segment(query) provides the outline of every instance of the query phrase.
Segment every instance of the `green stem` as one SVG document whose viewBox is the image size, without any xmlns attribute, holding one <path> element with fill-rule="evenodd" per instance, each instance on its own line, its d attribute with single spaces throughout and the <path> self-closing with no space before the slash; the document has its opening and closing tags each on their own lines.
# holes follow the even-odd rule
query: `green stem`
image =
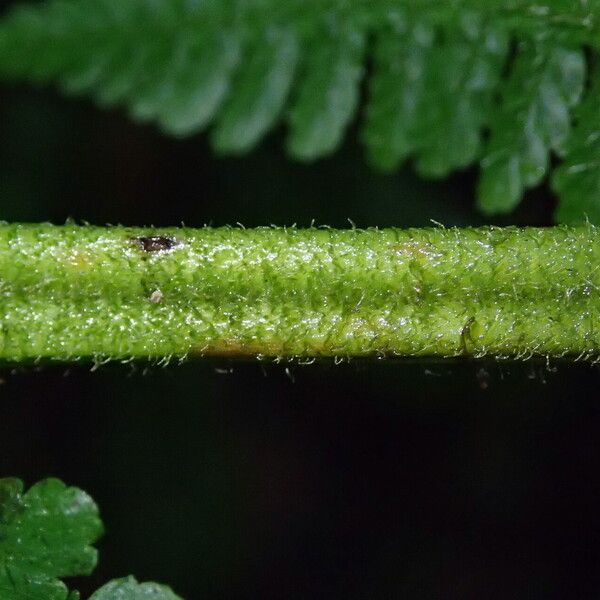
<svg viewBox="0 0 600 600">
<path fill-rule="evenodd" d="M 600 348 L 600 329 L 597 325 L 600 277 L 600 232 L 592 226 L 572 228 L 383 229 L 356 230 L 256 228 L 152 229 L 113 227 L 31 225 L 0 225 L 0 358 L 8 361 L 152 358 L 196 355 L 289 357 L 418 356 L 598 356 Z"/>
</svg>

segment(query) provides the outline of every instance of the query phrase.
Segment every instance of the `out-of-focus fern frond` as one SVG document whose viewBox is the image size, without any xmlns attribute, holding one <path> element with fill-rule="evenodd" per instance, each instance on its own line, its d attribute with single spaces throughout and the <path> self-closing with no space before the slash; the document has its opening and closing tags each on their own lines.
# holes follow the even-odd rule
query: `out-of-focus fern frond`
<svg viewBox="0 0 600 600">
<path fill-rule="evenodd" d="M 579 103 L 585 79 L 585 62 L 582 52 L 544 41 L 540 43 L 524 43 L 513 64 L 512 72 L 503 88 L 501 104 L 490 121 L 491 137 L 482 165 L 482 173 L 480 181 L 480 205 L 484 211 L 491 213 L 511 210 L 520 200 L 525 189 L 539 184 L 548 172 L 550 150 L 560 151 L 571 129 L 571 108 Z"/>
<path fill-rule="evenodd" d="M 48 0 L 42 4 L 18 6 L 0 20 L 0 77 L 7 80 L 27 80 L 40 84 L 54 82 L 67 93 L 91 95 L 101 106 L 126 106 L 134 119 L 154 122 L 169 135 L 188 136 L 212 124 L 211 141 L 220 153 L 241 153 L 250 150 L 279 120 L 288 124 L 288 153 L 301 160 L 313 160 L 334 152 L 358 111 L 364 73 L 368 73 L 362 137 L 371 162 L 382 169 L 394 169 L 411 156 L 423 176 L 440 177 L 482 161 L 479 204 L 486 213 L 509 212 L 520 200 L 525 190 L 539 183 L 548 173 L 552 152 L 567 159 L 557 173 L 554 186 L 565 202 L 557 212 L 560 219 L 600 219 L 600 209 L 596 209 L 598 181 L 594 157 L 599 151 L 594 137 L 600 121 L 593 109 L 600 99 L 600 86 L 586 91 L 585 48 L 593 59 L 600 48 L 600 1 L 547 0 L 543 5 L 529 0 L 274 0 Z M 574 111 L 579 123 L 571 132 Z"/>
<path fill-rule="evenodd" d="M 365 32 L 352 23 L 345 20 L 343 16 L 332 14 L 317 28 L 307 48 L 304 72 L 300 79 L 296 99 L 289 116 L 290 132 L 288 140 L 288 148 L 291 155 L 300 159 L 309 160 L 328 154 L 335 150 L 342 138 L 347 124 L 353 118 L 358 104 L 360 80 L 363 72 L 363 59 L 365 44 Z"/>
<path fill-rule="evenodd" d="M 378 33 L 375 43 L 374 62 L 374 72 L 371 78 L 369 100 L 363 137 L 368 149 L 368 153 L 373 163 L 383 169 L 388 170 L 394 169 L 414 151 L 416 146 L 414 131 L 424 93 L 425 73 L 432 50 L 435 34 L 433 28 L 426 22 L 407 23 L 403 17 L 398 16 L 390 26 Z"/>
<path fill-rule="evenodd" d="M 456 169 L 465 168 L 478 159 L 481 149 L 483 127 L 487 122 L 492 106 L 492 102 L 506 59 L 509 45 L 507 36 L 502 29 L 480 22 L 476 15 L 469 15 L 461 22 L 461 27 L 445 32 L 444 40 L 435 46 L 428 62 L 425 77 L 425 91 L 415 128 L 418 152 L 417 168 L 423 175 L 441 177 Z"/>
<path fill-rule="evenodd" d="M 556 216 L 559 221 L 567 223 L 574 223 L 581 221 L 582 215 L 594 223 L 600 222 L 600 70 L 596 69 L 593 74 L 590 92 L 576 111 L 576 124 L 563 148 L 564 161 L 554 172 L 552 183 L 561 200 Z"/>
<path fill-rule="evenodd" d="M 374 73 L 372 77 L 364 137 L 372 162 L 386 170 L 395 168 L 410 155 L 417 155 L 417 169 L 425 176 L 442 177 L 455 169 L 467 167 L 478 158 L 481 146 L 482 128 L 486 124 L 508 51 L 508 38 L 502 28 L 486 25 L 479 14 L 467 13 L 453 29 L 439 31 L 422 19 L 415 22 L 397 15 L 389 27 L 380 32 L 376 42 Z"/>
<path fill-rule="evenodd" d="M 290 30 L 275 27 L 266 31 L 256 40 L 250 52 L 250 60 L 241 73 L 218 119 L 212 138 L 215 148 L 223 152 L 237 153 L 246 151 L 256 144 L 277 120 L 286 102 L 293 79 L 298 56 L 298 37 Z"/>
</svg>

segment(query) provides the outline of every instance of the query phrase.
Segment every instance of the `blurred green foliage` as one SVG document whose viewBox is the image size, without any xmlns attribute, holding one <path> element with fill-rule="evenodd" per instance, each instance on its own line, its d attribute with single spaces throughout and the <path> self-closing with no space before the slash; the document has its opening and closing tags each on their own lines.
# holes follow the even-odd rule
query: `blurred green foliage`
<svg viewBox="0 0 600 600">
<path fill-rule="evenodd" d="M 70 591 L 60 579 L 82 575 L 89 575 L 97 565 L 97 552 L 93 545 L 104 531 L 96 505 L 90 496 L 78 488 L 68 487 L 58 479 L 48 479 L 38 482 L 25 492 L 22 481 L 14 478 L 0 478 L 0 592 L 3 600 L 80 600 L 78 591 Z M 90 600 L 182 600 L 168 588 L 154 583 L 138 583 L 132 576 L 109 582 L 91 596 Z"/>
<path fill-rule="evenodd" d="M 482 169 L 477 205 L 487 215 L 509 212 L 521 201 L 524 191 L 538 185 L 550 173 L 553 154 L 566 162 L 554 185 L 567 207 L 559 206 L 558 217 L 567 222 L 600 221 L 598 147 L 585 141 L 597 130 L 595 117 L 579 110 L 579 126 L 572 130 L 575 110 L 583 97 L 591 104 L 598 100 L 595 84 L 586 95 L 587 62 L 594 63 L 600 38 L 596 24 L 599 10 L 598 2 L 579 3 L 575 9 L 561 0 L 553 0 L 542 8 L 525 0 L 509 2 L 376 2 L 277 2 L 151 0 L 49 0 L 41 4 L 16 6 L 0 23 L 0 77 L 44 84 L 55 81 L 66 94 L 91 95 L 103 107 L 126 106 L 135 121 L 153 121 L 169 134 L 188 137 L 212 124 L 211 144 L 221 154 L 241 154 L 253 149 L 268 131 L 284 120 L 288 127 L 286 146 L 291 157 L 308 162 L 336 152 L 358 110 L 365 80 L 364 141 L 371 164 L 393 171 L 411 156 L 422 176 L 440 178 L 479 162 Z M 584 143 L 585 156 L 578 150 Z"/>
<path fill-rule="evenodd" d="M 60 578 L 90 574 L 96 565 L 98 552 L 91 545 L 99 538 L 103 530 L 96 505 L 88 495 L 76 488 L 69 488 L 57 479 L 49 479 L 38 483 L 25 492 L 21 480 L 0 478 L 0 591 L 2 599 L 11 600 L 78 600 L 79 596 L 70 594 Z"/>
</svg>

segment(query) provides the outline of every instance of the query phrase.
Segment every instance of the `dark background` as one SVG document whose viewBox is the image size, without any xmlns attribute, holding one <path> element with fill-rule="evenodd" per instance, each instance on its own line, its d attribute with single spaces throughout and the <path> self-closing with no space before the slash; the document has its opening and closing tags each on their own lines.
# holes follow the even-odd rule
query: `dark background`
<svg viewBox="0 0 600 600">
<path fill-rule="evenodd" d="M 596 392 L 600 378 L 596 367 L 570 364 L 450 363 L 356 361 L 336 366 L 327 362 L 311 365 L 193 361 L 180 366 L 110 365 L 93 372 L 86 366 L 2 371 L 0 384 L 0 475 L 20 476 L 29 484 L 50 474 L 88 490 L 100 504 L 108 532 L 100 543 L 101 563 L 93 578 L 75 582 L 86 594 L 109 578 L 129 574 L 170 583 L 186 599 L 304 598 L 597 598 L 600 594 L 600 403 Z M 282 224 L 348 226 L 348 217 L 358 226 L 421 226 L 435 220 L 452 226 L 487 222 L 473 210 L 474 171 L 439 182 L 424 182 L 407 168 L 389 177 L 367 168 L 354 126 L 343 149 L 332 158 L 308 166 L 289 162 L 281 150 L 283 131 L 276 131 L 256 152 L 240 159 L 214 158 L 203 135 L 182 142 L 163 137 L 151 126 L 133 126 L 121 112 L 101 112 L 85 101 L 61 99 L 54 91 L 7 85 L 0 87 L 0 219 L 63 222 L 69 217 L 98 224 L 163 225 Z M 497 224 L 550 224 L 554 200 L 545 188 L 530 193 L 520 209 Z"/>
</svg>

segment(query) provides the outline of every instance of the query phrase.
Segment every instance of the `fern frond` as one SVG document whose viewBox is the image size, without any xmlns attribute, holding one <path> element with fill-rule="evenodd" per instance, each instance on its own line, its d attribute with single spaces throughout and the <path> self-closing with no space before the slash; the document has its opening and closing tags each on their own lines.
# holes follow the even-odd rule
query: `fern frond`
<svg viewBox="0 0 600 600">
<path fill-rule="evenodd" d="M 425 76 L 425 93 L 415 128 L 415 137 L 417 141 L 417 169 L 423 176 L 442 177 L 455 170 L 467 167 L 480 157 L 482 132 L 491 111 L 494 92 L 497 88 L 508 53 L 508 38 L 502 28 L 482 23 L 478 15 L 466 15 L 459 28 L 445 32 L 443 41 L 434 47 L 429 59 Z"/>
<path fill-rule="evenodd" d="M 553 188 L 561 198 L 555 217 L 562 222 L 569 223 L 581 222 L 584 218 L 594 222 L 600 222 L 600 70 L 596 69 L 593 73 L 591 91 L 579 107 L 576 114 L 577 122 L 564 147 L 564 161 L 554 173 L 552 182 Z"/>
<path fill-rule="evenodd" d="M 374 73 L 371 79 L 370 94 L 363 138 L 366 144 L 371 161 L 384 170 L 393 170 L 415 150 L 415 142 L 413 132 L 424 90 L 425 72 L 428 59 L 431 52 L 435 34 L 433 28 L 426 22 L 407 23 L 404 17 L 399 15 L 390 26 L 379 33 L 376 42 L 374 62 Z"/>
<path fill-rule="evenodd" d="M 212 138 L 214 147 L 221 152 L 242 153 L 253 147 L 276 122 L 284 106 L 292 83 L 299 52 L 297 37 L 293 31 L 274 27 L 266 30 L 255 42 L 251 51 L 249 63 L 240 74 L 239 80 L 235 82 L 232 92 L 217 121 Z"/>
<path fill-rule="evenodd" d="M 339 14 L 331 13 L 315 30 L 315 34 L 308 45 L 304 76 L 300 82 L 296 101 L 291 110 L 289 119 L 290 131 L 287 146 L 291 155 L 302 160 L 310 160 L 332 153 L 340 143 L 347 125 L 354 115 L 358 104 L 359 94 L 359 85 L 363 72 L 363 58 L 365 46 L 365 32 Z"/>
<path fill-rule="evenodd" d="M 508 50 L 508 37 L 501 28 L 485 24 L 477 13 L 467 13 L 456 28 L 445 31 L 437 31 L 423 19 L 411 24 L 404 18 L 395 18 L 395 24 L 379 35 L 375 52 L 375 71 L 372 79 L 364 137 L 372 162 L 385 170 L 394 169 L 410 155 L 416 154 L 418 170 L 425 176 L 442 177 L 455 169 L 467 167 L 479 157 L 482 128 L 486 122 L 491 108 L 493 93 L 497 86 Z"/>
<path fill-rule="evenodd" d="M 0 78 L 45 84 L 55 82 L 65 93 L 91 95 L 101 106 L 126 106 L 134 120 L 155 122 L 163 131 L 176 136 L 189 136 L 213 124 L 211 143 L 221 153 L 249 152 L 280 119 L 288 124 L 287 150 L 295 159 L 312 160 L 332 153 L 338 147 L 359 106 L 363 74 L 369 72 L 362 138 L 371 161 L 380 168 L 392 170 L 411 157 L 422 175 L 436 178 L 481 162 L 479 205 L 486 213 L 507 212 L 519 202 L 525 190 L 539 183 L 548 174 L 551 155 L 567 154 L 567 166 L 557 172 L 555 184 L 567 207 L 573 203 L 573 189 L 586 196 L 574 204 L 595 204 L 595 185 L 573 177 L 571 161 L 583 164 L 578 152 L 588 151 L 591 122 L 570 132 L 574 113 L 582 97 L 587 108 L 599 100 L 600 89 L 585 90 L 585 50 L 594 60 L 600 47 L 600 1 L 547 0 L 542 6 L 531 0 L 345 0 L 123 0 L 48 0 L 42 4 L 19 6 L 0 20 Z M 561 208 L 557 217 L 571 219 L 576 214 Z"/>
<path fill-rule="evenodd" d="M 520 49 L 510 77 L 503 91 L 501 106 L 490 122 L 491 140 L 482 163 L 482 174 L 480 182 L 480 206 L 486 213 L 507 212 L 517 205 L 525 189 L 538 185 L 548 172 L 550 149 L 559 152 L 569 134 L 571 125 L 570 109 L 579 102 L 585 79 L 585 64 L 582 52 L 546 42 L 525 44 Z"/>
</svg>

